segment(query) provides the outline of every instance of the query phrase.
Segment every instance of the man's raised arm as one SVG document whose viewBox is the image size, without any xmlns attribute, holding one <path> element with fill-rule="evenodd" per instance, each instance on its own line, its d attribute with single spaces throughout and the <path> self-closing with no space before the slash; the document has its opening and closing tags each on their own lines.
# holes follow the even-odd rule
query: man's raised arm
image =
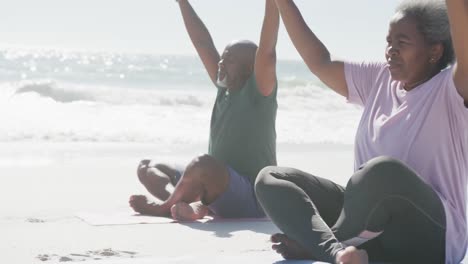
<svg viewBox="0 0 468 264">
<path fill-rule="evenodd" d="M 208 30 L 202 21 L 198 16 L 190 4 L 188 0 L 177 0 L 179 5 L 186 29 L 193 44 L 209 75 L 212 82 L 216 84 L 217 78 L 218 67 L 218 63 L 220 59 L 220 56 L 214 44 L 211 36 Z"/>
<path fill-rule="evenodd" d="M 259 45 L 256 56 L 255 65 L 255 75 L 259 91 L 265 96 L 270 95 L 276 86 L 277 79 L 276 72 L 276 63 L 277 59 L 276 54 L 276 49 L 279 27 L 279 12 L 274 1 L 275 0 L 266 0 L 265 9 L 265 14 L 262 29 Z"/>
</svg>

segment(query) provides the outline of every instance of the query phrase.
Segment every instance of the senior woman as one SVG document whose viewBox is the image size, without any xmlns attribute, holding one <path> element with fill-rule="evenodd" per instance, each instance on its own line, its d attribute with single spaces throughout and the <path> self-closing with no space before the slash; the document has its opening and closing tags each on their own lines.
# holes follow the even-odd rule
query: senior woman
<svg viewBox="0 0 468 264">
<path fill-rule="evenodd" d="M 390 22 L 385 53 L 386 61 L 381 63 L 355 63 L 332 60 L 328 50 L 309 28 L 292 0 L 274 0 L 292 41 L 310 70 L 332 89 L 352 103 L 361 105 L 364 109 L 355 140 L 355 170 L 346 187 L 292 168 L 268 167 L 261 171 L 255 186 L 257 196 L 265 211 L 283 233 L 272 235 L 273 248 L 287 259 L 310 259 L 340 263 L 366 263 L 370 260 L 404 263 L 461 263 L 467 247 L 466 209 L 468 166 L 468 23 L 468 1 L 464 0 L 408 0 L 401 3 Z"/>
</svg>

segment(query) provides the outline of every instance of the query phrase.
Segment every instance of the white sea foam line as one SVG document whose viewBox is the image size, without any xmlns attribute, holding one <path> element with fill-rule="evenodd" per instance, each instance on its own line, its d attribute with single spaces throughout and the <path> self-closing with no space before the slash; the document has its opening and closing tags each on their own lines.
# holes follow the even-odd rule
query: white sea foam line
<svg viewBox="0 0 468 264">
<path fill-rule="evenodd" d="M 16 159 L 4 158 L 0 158 L 0 167 L 4 168 L 7 167 L 43 167 L 48 166 L 54 163 L 55 162 L 51 159 L 41 158 L 24 158 Z"/>
</svg>

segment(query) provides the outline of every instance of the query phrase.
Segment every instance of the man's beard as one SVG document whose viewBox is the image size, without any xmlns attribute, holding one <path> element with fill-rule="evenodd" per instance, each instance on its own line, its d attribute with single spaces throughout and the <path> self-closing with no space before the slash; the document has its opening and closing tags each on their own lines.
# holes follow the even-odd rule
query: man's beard
<svg viewBox="0 0 468 264">
<path fill-rule="evenodd" d="M 227 88 L 227 75 L 225 75 L 223 79 L 220 79 L 220 71 L 218 71 L 217 80 L 217 82 L 216 82 L 219 87 L 223 88 Z"/>
</svg>

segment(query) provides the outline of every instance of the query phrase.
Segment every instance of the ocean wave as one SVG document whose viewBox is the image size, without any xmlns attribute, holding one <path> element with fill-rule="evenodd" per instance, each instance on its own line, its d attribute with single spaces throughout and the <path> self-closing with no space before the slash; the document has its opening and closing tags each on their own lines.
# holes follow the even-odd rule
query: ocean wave
<svg viewBox="0 0 468 264">
<path fill-rule="evenodd" d="M 159 98 L 159 102 L 161 105 L 168 106 L 172 106 L 183 105 L 190 106 L 201 107 L 205 104 L 204 103 L 201 99 L 193 95 L 187 95 L 182 97 L 176 98 L 169 98 L 165 97 Z"/>
<path fill-rule="evenodd" d="M 4 100 L 11 96 L 21 96 L 27 94 L 34 94 L 38 95 L 37 100 L 48 99 L 58 103 L 68 103 L 83 102 L 112 105 L 119 105 L 123 106 L 128 105 L 178 107 L 176 106 L 201 107 L 211 105 L 215 95 L 215 90 L 197 91 L 193 91 L 189 89 L 171 89 L 171 87 L 162 88 L 158 87 L 150 88 L 144 88 L 124 87 L 104 85 L 85 85 L 74 83 L 66 83 L 54 80 L 29 80 L 11 83 L 4 83 L 0 85 L 1 89 L 0 98 Z M 33 101 L 36 98 L 28 98 Z"/>
<path fill-rule="evenodd" d="M 145 106 L 145 105 L 170 107 L 183 106 L 202 108 L 212 106 L 216 93 L 216 89 L 206 89 L 196 90 L 190 89 L 190 85 L 184 85 L 188 88 L 173 88 L 163 85 L 156 86 L 153 88 L 142 88 L 101 85 L 86 85 L 75 83 L 66 83 L 54 80 L 29 80 L 5 85 L 8 86 L 13 86 L 13 95 L 18 96 L 31 93 L 39 95 L 39 99 L 45 98 L 60 103 L 89 102 L 96 103 L 102 103 L 112 105 L 136 105 Z M 278 95 L 278 100 L 280 104 L 284 103 L 287 108 L 311 108 L 333 105 L 337 102 L 341 103 L 332 91 L 316 85 L 312 82 L 298 81 L 292 81 L 285 85 L 280 85 Z"/>
<path fill-rule="evenodd" d="M 16 51 L 0 51 L 0 106 L 1 142 L 27 142 L 31 141 L 62 142 L 149 142 L 168 147 L 176 145 L 207 144 L 210 122 L 210 116 L 216 93 L 203 66 L 197 58 L 166 56 L 95 53 L 71 53 L 55 51 L 46 52 Z M 360 116 L 360 110 L 346 104 L 344 99 L 322 85 L 301 62 L 278 62 L 278 106 L 277 131 L 279 144 L 304 144 L 326 142 L 352 144 L 354 131 Z"/>
<path fill-rule="evenodd" d="M 294 76 L 293 77 L 289 77 L 281 79 L 278 80 L 278 87 L 281 89 L 292 89 L 296 88 L 314 86 L 322 88 L 326 88 L 324 84 L 321 82 L 313 79 L 299 78 L 298 78 Z"/>
<path fill-rule="evenodd" d="M 113 142 L 152 143 L 171 148 L 175 146 L 194 145 L 206 145 L 209 132 L 210 118 L 215 92 L 191 94 L 183 92 L 123 89 L 114 87 L 74 88 L 89 91 L 96 101 L 90 102 L 62 103 L 34 96 L 23 96 L 26 92 L 0 103 L 2 131 L 0 135 L 0 142 Z M 279 90 L 278 97 L 277 133 L 278 144 L 304 144 L 325 143 L 352 144 L 356 126 L 359 120 L 361 110 L 345 103 L 344 99 L 329 90 L 311 87 Z M 63 85 L 68 88 L 72 86 Z"/>
<path fill-rule="evenodd" d="M 23 81 L 18 84 L 16 90 L 15 94 L 35 93 L 42 97 L 49 98 L 57 102 L 66 103 L 80 101 L 94 101 L 91 95 L 85 92 L 63 87 L 58 86 L 56 82 L 49 80 L 43 80 L 39 81 Z"/>
</svg>

